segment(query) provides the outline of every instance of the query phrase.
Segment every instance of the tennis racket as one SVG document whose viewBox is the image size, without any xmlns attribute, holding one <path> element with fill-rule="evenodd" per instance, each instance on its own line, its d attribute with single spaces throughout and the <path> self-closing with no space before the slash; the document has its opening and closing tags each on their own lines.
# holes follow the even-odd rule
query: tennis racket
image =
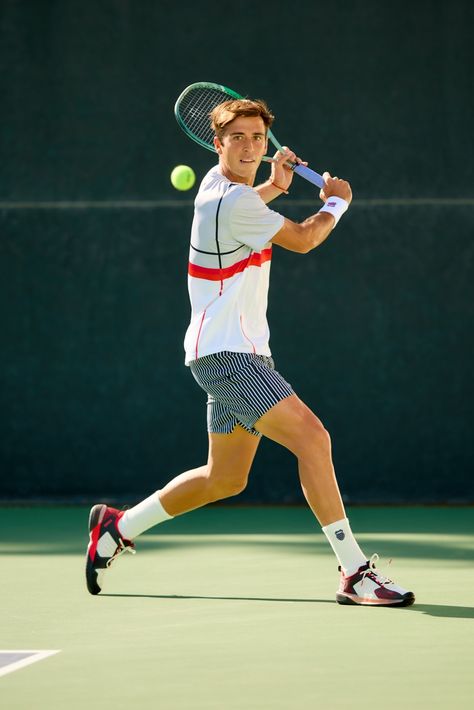
<svg viewBox="0 0 474 710">
<path fill-rule="evenodd" d="M 213 144 L 214 132 L 210 123 L 209 114 L 216 106 L 225 101 L 245 98 L 234 91 L 222 85 L 205 82 L 199 82 L 188 86 L 177 99 L 174 109 L 176 120 L 186 135 L 206 149 L 216 152 Z M 324 181 L 321 175 L 306 166 L 288 161 L 288 164 L 295 173 L 321 189 L 324 185 Z M 278 151 L 284 152 L 282 147 L 272 132 L 268 129 L 268 138 Z M 272 158 L 265 156 L 264 161 L 271 162 Z"/>
</svg>

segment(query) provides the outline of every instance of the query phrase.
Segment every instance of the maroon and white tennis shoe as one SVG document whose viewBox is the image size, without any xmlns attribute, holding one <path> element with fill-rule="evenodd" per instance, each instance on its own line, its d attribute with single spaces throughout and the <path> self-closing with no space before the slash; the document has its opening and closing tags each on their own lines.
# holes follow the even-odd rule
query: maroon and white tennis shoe
<svg viewBox="0 0 474 710">
<path fill-rule="evenodd" d="M 379 558 L 376 552 L 367 563 L 359 568 L 356 573 L 347 576 L 340 567 L 341 572 L 340 585 L 336 595 L 336 601 L 340 604 L 351 604 L 373 606 L 408 606 L 413 604 L 415 600 L 413 592 L 405 590 L 397 585 L 391 580 L 378 573 L 374 567 Z"/>
<path fill-rule="evenodd" d="M 118 529 L 118 523 L 125 511 L 120 511 L 103 504 L 97 504 L 90 510 L 89 523 L 90 538 L 87 550 L 86 565 L 86 579 L 88 591 L 94 595 L 100 594 L 103 587 L 103 575 L 113 561 L 125 551 L 135 553 L 134 544 L 129 540 L 125 540 L 121 535 Z"/>
</svg>

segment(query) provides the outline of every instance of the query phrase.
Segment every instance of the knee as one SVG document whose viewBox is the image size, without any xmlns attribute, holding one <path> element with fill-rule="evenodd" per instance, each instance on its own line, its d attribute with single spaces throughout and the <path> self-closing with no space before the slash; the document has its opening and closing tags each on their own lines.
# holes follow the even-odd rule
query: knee
<svg viewBox="0 0 474 710">
<path fill-rule="evenodd" d="M 319 453 L 331 455 L 331 441 L 330 434 L 319 419 L 312 413 L 305 416 L 301 424 L 301 435 L 298 442 L 298 452 L 302 455 L 310 453 Z"/>
<path fill-rule="evenodd" d="M 246 487 L 248 478 L 248 474 L 243 475 L 230 472 L 224 473 L 223 475 L 217 474 L 210 469 L 208 476 L 208 483 L 210 495 L 214 501 L 220 500 L 240 494 Z"/>
<path fill-rule="evenodd" d="M 314 435 L 317 442 L 320 447 L 326 449 L 331 450 L 331 439 L 330 435 L 328 431 L 321 422 L 319 422 Z"/>
</svg>

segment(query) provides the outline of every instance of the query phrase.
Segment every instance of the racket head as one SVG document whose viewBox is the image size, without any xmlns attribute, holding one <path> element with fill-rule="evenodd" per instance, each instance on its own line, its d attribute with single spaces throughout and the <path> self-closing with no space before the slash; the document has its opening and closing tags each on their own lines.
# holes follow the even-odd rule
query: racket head
<svg viewBox="0 0 474 710">
<path fill-rule="evenodd" d="M 235 91 L 223 85 L 210 82 L 196 82 L 185 88 L 176 101 L 174 108 L 174 112 L 177 122 L 187 136 L 203 147 L 215 153 L 214 140 L 215 134 L 211 126 L 209 115 L 216 106 L 228 100 L 246 98 Z M 270 129 L 266 132 L 268 139 L 278 151 L 284 152 L 282 147 Z M 266 162 L 273 162 L 272 157 L 264 156 L 262 160 Z M 293 167 L 294 163 L 287 163 Z"/>
<path fill-rule="evenodd" d="M 214 152 L 214 132 L 210 123 L 209 115 L 216 106 L 225 101 L 243 98 L 240 94 L 222 85 L 209 82 L 198 82 L 187 87 L 180 95 L 175 103 L 174 112 L 178 124 L 189 137 L 203 147 Z"/>
<path fill-rule="evenodd" d="M 178 124 L 188 137 L 203 147 L 215 153 L 214 140 L 215 135 L 211 125 L 209 115 L 216 106 L 231 99 L 240 99 L 244 97 L 226 86 L 210 82 L 197 82 L 186 87 L 175 102 L 174 111 Z M 322 187 L 324 183 L 322 176 L 305 166 L 288 161 L 288 165 L 301 176 L 318 187 Z M 269 128 L 266 136 L 278 151 L 284 152 L 282 147 Z M 262 160 L 268 162 L 273 162 L 272 158 L 264 156 Z"/>
</svg>

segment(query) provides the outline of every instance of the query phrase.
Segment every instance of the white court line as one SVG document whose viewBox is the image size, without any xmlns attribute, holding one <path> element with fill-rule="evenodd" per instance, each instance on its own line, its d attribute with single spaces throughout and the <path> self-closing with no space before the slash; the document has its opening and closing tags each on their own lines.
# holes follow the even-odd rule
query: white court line
<svg viewBox="0 0 474 710">
<path fill-rule="evenodd" d="M 0 649 L 0 654 L 20 654 L 27 653 L 31 655 L 26 658 L 16 661 L 0 668 L 0 676 L 2 676 L 15 671 L 60 652 L 60 650 L 35 650 L 13 649 Z"/>
<path fill-rule="evenodd" d="M 123 200 L 97 201 L 91 200 L 47 201 L 0 201 L 0 210 L 122 210 L 178 209 L 194 207 L 194 200 L 168 200 Z M 474 197 L 458 198 L 447 198 L 427 197 L 425 198 L 361 198 L 353 200 L 351 207 L 415 207 L 446 206 L 457 207 L 474 206 Z M 318 207 L 318 198 L 313 199 L 288 199 L 281 203 L 289 206 Z"/>
</svg>

